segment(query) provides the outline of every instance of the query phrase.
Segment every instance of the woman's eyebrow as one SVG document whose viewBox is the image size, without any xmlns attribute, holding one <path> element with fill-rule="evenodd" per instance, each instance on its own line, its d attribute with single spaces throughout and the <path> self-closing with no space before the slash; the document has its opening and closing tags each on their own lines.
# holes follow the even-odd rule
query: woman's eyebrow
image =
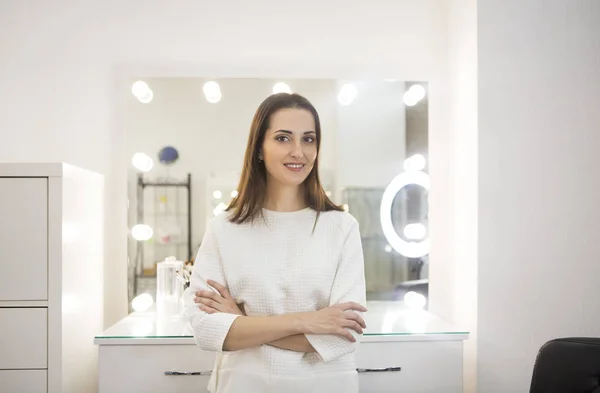
<svg viewBox="0 0 600 393">
<path fill-rule="evenodd" d="M 280 132 L 288 134 L 293 134 L 293 132 L 288 130 L 281 129 L 279 130 L 275 130 L 274 133 L 276 132 Z M 314 131 L 306 131 L 302 134 L 306 135 L 309 134 L 316 134 L 316 132 Z"/>
</svg>

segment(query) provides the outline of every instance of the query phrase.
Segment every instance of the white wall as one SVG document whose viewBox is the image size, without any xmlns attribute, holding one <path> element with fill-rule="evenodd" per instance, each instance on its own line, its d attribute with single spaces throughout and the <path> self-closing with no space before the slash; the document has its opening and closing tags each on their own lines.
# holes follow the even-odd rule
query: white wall
<svg viewBox="0 0 600 393">
<path fill-rule="evenodd" d="M 560 0 L 517 1 L 479 0 L 478 5 L 479 105 L 479 246 L 478 297 L 478 391 L 484 393 L 520 393 L 528 391 L 535 357 L 540 346 L 547 340 L 562 336 L 600 336 L 599 234 L 600 230 L 599 177 L 600 115 L 600 2 L 593 0 L 566 1 Z"/>
<path fill-rule="evenodd" d="M 453 156 L 449 170 L 451 179 L 447 180 L 454 206 L 454 217 L 445 217 L 454 223 L 454 229 L 450 235 L 454 248 L 454 263 L 440 265 L 439 269 L 445 269 L 445 277 L 451 277 L 433 288 L 441 294 L 449 294 L 436 304 L 435 311 L 444 317 L 454 321 L 469 330 L 470 336 L 464 346 L 464 392 L 476 393 L 477 320 L 477 275 L 478 261 L 477 257 L 478 227 L 478 181 L 477 177 L 478 165 L 477 92 L 477 0 L 450 0 L 449 5 L 449 32 L 448 36 L 449 54 L 449 126 L 448 130 L 451 135 L 448 145 Z"/>
<path fill-rule="evenodd" d="M 116 82 L 127 76 L 239 76 L 265 77 L 274 76 L 362 79 L 369 76 L 430 81 L 430 141 L 446 133 L 446 37 L 447 29 L 445 0 L 355 1 L 307 1 L 282 9 L 279 1 L 245 2 L 184 1 L 172 6 L 158 0 L 85 2 L 62 0 L 32 4 L 17 0 L 7 0 L 0 3 L 0 89 L 0 161 L 66 161 L 107 175 L 107 241 L 105 277 L 106 289 L 105 313 L 107 326 L 127 313 L 126 294 L 126 170 L 128 158 L 124 149 L 123 130 L 118 128 Z M 431 278 L 434 283 L 443 279 L 436 270 L 434 254 L 446 263 L 452 263 L 452 248 L 443 240 L 452 227 L 452 221 L 442 217 L 452 206 L 442 196 L 445 186 L 438 186 L 430 201 L 440 228 L 431 233 L 433 244 Z M 447 175 L 448 154 L 445 145 L 430 143 L 432 184 L 436 184 Z"/>
</svg>

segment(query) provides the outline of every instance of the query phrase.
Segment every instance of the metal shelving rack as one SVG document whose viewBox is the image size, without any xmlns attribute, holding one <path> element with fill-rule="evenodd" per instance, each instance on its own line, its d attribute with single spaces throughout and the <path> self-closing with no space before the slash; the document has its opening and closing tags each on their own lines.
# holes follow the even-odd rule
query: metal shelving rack
<svg viewBox="0 0 600 393">
<path fill-rule="evenodd" d="M 137 223 L 145 223 L 145 214 L 144 191 L 148 188 L 183 188 L 187 193 L 187 209 L 186 213 L 187 217 L 187 244 L 187 254 L 185 256 L 189 262 L 192 258 L 192 206 L 191 199 L 192 195 L 191 184 L 191 174 L 188 173 L 185 181 L 146 181 L 142 173 L 138 173 L 137 178 Z M 144 256 L 144 242 L 137 242 L 135 260 L 133 290 L 133 296 L 136 296 L 138 288 L 138 279 L 152 277 L 143 274 Z M 180 254 L 174 256 L 181 258 Z M 177 213 L 175 217 L 181 217 Z M 175 246 L 184 245 L 180 243 Z"/>
</svg>

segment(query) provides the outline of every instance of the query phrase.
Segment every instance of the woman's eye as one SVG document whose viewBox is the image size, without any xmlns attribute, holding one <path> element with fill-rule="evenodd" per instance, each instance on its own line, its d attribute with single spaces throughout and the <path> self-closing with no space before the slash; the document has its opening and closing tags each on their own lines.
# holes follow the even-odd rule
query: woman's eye
<svg viewBox="0 0 600 393">
<path fill-rule="evenodd" d="M 275 138 L 277 139 L 275 140 L 282 142 L 284 142 L 290 139 L 286 136 L 279 136 Z"/>
<path fill-rule="evenodd" d="M 309 143 L 313 143 L 315 140 L 315 138 L 313 137 L 309 137 L 305 138 L 305 141 Z"/>
</svg>

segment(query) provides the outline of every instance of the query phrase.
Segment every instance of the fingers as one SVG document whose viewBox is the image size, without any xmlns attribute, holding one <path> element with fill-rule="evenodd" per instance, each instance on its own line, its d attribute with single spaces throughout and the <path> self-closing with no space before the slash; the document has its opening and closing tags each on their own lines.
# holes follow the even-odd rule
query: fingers
<svg viewBox="0 0 600 393">
<path fill-rule="evenodd" d="M 344 313 L 346 318 L 350 320 L 356 321 L 363 329 L 366 328 L 366 324 L 364 320 L 361 316 L 354 312 L 350 311 L 345 311 Z"/>
<path fill-rule="evenodd" d="M 207 280 L 207 284 L 208 284 L 214 288 L 219 292 L 221 296 L 227 299 L 231 297 L 227 288 L 223 285 L 212 280 Z"/>
<path fill-rule="evenodd" d="M 347 339 L 352 342 L 356 342 L 356 340 L 352 334 L 348 331 L 345 329 L 341 328 L 337 330 L 335 334 L 343 337 Z"/>
<path fill-rule="evenodd" d="M 366 312 L 367 310 L 365 307 L 355 302 L 346 302 L 338 305 L 336 306 L 338 307 L 345 311 L 348 310 L 353 310 L 362 312 Z"/>
<path fill-rule="evenodd" d="M 200 290 L 195 293 L 196 297 L 194 298 L 194 302 L 208 307 L 214 309 L 218 311 L 222 311 L 223 305 L 223 298 L 218 294 L 212 291 Z"/>
<path fill-rule="evenodd" d="M 214 309 L 218 311 L 222 311 L 222 305 L 216 301 L 208 298 L 201 297 L 195 299 L 195 302 L 200 304 L 202 310 L 202 306 L 206 306 L 210 308 Z"/>
<path fill-rule="evenodd" d="M 219 311 L 213 308 L 200 304 L 199 307 L 200 309 L 208 314 L 211 314 L 219 312 Z"/>
<path fill-rule="evenodd" d="M 360 334 L 363 334 L 363 329 L 356 321 L 350 320 L 346 320 L 343 322 L 343 326 L 351 329 L 355 331 Z"/>
<path fill-rule="evenodd" d="M 198 290 L 200 291 L 196 291 L 195 295 L 196 295 L 195 299 L 194 299 L 196 303 L 199 303 L 199 299 L 202 298 L 206 298 L 211 299 L 217 301 L 220 296 L 220 295 L 212 291 L 208 290 Z"/>
</svg>

